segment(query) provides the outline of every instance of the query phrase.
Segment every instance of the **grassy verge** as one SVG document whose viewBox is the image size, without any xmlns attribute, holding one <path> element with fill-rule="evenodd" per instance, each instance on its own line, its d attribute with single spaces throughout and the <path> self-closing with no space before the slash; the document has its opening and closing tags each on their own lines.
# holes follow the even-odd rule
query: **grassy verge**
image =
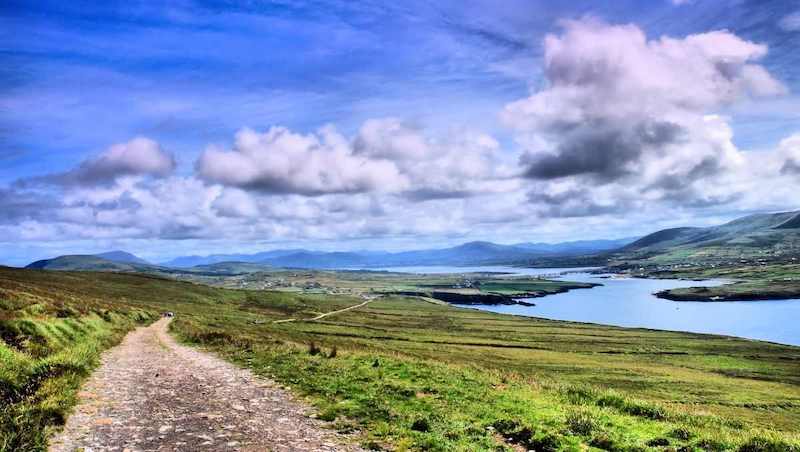
<svg viewBox="0 0 800 452">
<path fill-rule="evenodd" d="M 62 424 L 66 415 L 75 402 L 75 395 L 81 383 L 98 363 L 101 352 L 119 341 L 129 329 L 154 317 L 152 313 L 123 306 L 110 306 L 104 302 L 84 303 L 80 297 L 66 298 L 67 293 L 42 289 L 40 285 L 8 280 L 3 273 L 0 294 L 0 391 L 0 451 L 43 450 L 46 446 L 46 437 L 50 427 Z"/>
<path fill-rule="evenodd" d="M 357 431 L 366 446 L 397 450 L 708 450 L 783 451 L 800 450 L 800 348 L 704 335 L 628 329 L 524 318 L 469 310 L 402 297 L 385 297 L 360 308 L 313 322 L 271 323 L 284 318 L 305 318 L 360 303 L 355 297 L 220 289 L 132 275 L 60 273 L 0 270 L 3 306 L 36 305 L 21 301 L 21 292 L 42 291 L 63 302 L 65 308 L 84 306 L 87 312 L 63 319 L 96 319 L 102 312 L 90 300 L 102 301 L 114 313 L 155 312 L 168 309 L 178 313 L 171 329 L 184 341 L 198 345 L 291 387 L 318 407 L 320 416 L 342 431 Z M 42 322 L 59 322 L 56 311 L 14 317 Z M 45 424 L 24 426 L 3 412 L 3 423 L 33 431 Z M 11 293 L 8 288 L 21 282 L 27 290 Z M 2 363 L 4 376 L 19 366 Z M 34 359 L 32 350 L 18 351 L 24 359 Z M 31 399 L 30 406 L 46 406 L 37 399 Z"/>
</svg>

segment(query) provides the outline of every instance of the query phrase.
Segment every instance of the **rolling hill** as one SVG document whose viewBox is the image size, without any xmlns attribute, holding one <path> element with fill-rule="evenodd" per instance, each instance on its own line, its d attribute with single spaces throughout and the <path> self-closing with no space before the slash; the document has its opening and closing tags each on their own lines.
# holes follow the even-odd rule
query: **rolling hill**
<svg viewBox="0 0 800 452">
<path fill-rule="evenodd" d="M 148 261 L 144 260 L 133 254 L 129 253 L 125 251 L 117 250 L 106 252 L 104 253 L 94 254 L 94 256 L 109 260 L 114 262 L 123 263 L 127 263 L 145 265 L 151 265 Z"/>
<path fill-rule="evenodd" d="M 136 264 L 121 262 L 117 262 L 93 255 L 65 255 L 50 259 L 37 260 L 24 268 L 32 269 L 55 270 L 62 270 L 67 271 L 71 270 L 114 271 L 135 271 L 140 267 Z"/>
<path fill-rule="evenodd" d="M 800 211 L 749 215 L 718 226 L 706 227 L 684 227 L 661 230 L 643 237 L 623 247 L 616 256 L 619 259 L 646 259 L 656 261 L 741 259 L 782 260 L 800 256 Z"/>
</svg>

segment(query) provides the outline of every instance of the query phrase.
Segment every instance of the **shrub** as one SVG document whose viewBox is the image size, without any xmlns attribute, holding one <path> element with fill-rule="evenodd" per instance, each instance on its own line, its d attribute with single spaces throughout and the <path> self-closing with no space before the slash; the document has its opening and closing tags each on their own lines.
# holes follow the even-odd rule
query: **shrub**
<svg viewBox="0 0 800 452">
<path fill-rule="evenodd" d="M 411 426 L 411 430 L 422 432 L 426 432 L 430 431 L 430 426 L 429 421 L 425 418 L 419 418 L 414 420 Z"/>
<path fill-rule="evenodd" d="M 656 420 L 663 420 L 667 417 L 664 409 L 660 407 L 639 402 L 631 401 L 617 394 L 607 394 L 597 400 L 597 405 L 603 407 L 610 407 L 615 408 L 621 412 L 631 415 Z"/>
<path fill-rule="evenodd" d="M 739 452 L 796 452 L 800 451 L 797 447 L 791 445 L 781 440 L 757 436 L 752 438 L 738 448 Z"/>
<path fill-rule="evenodd" d="M 620 450 L 615 441 L 606 434 L 602 433 L 592 438 L 589 442 L 589 445 L 595 448 L 613 452 L 619 450 Z"/>
<path fill-rule="evenodd" d="M 586 412 L 573 412 L 568 415 L 566 421 L 569 430 L 572 434 L 579 435 L 588 436 L 598 427 L 592 415 Z"/>
<path fill-rule="evenodd" d="M 538 452 L 555 452 L 559 450 L 561 445 L 561 441 L 556 435 L 550 434 L 546 434 L 540 437 L 534 438 L 527 444 L 525 446 Z"/>
<path fill-rule="evenodd" d="M 693 433 L 685 428 L 676 428 L 669 433 L 670 437 L 680 440 L 688 440 L 693 437 Z"/>
<path fill-rule="evenodd" d="M 572 386 L 561 390 L 561 391 L 568 401 L 574 404 L 585 404 L 596 401 L 598 395 L 596 389 L 590 387 L 576 386 Z"/>
<path fill-rule="evenodd" d="M 664 438 L 654 438 L 647 442 L 646 445 L 652 447 L 659 447 L 668 446 L 670 445 L 670 441 L 668 439 Z"/>
</svg>

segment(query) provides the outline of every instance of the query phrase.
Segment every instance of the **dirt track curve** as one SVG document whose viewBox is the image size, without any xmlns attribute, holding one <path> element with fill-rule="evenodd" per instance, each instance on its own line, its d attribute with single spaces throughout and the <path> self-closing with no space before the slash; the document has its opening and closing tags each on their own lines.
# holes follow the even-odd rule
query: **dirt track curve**
<svg viewBox="0 0 800 452">
<path fill-rule="evenodd" d="M 179 344 L 166 332 L 170 320 L 165 318 L 147 327 L 140 328 L 130 333 L 121 344 L 105 353 L 100 367 L 82 388 L 79 404 L 68 420 L 64 430 L 52 439 L 50 450 L 56 452 L 82 450 L 86 452 L 121 451 L 360 451 L 358 447 L 348 444 L 349 439 L 323 427 L 320 422 L 309 417 L 308 408 L 275 383 L 255 376 L 247 370 L 238 368 L 212 355 Z"/>
</svg>

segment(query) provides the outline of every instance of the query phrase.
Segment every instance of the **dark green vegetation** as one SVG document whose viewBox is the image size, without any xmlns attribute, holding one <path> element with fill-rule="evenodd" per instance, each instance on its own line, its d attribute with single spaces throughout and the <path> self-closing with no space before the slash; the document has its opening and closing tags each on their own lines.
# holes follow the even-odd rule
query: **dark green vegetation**
<svg viewBox="0 0 800 452">
<path fill-rule="evenodd" d="M 138 275 L 107 273 L 79 273 L 0 269 L 0 296 L 3 338 L 0 369 L 3 387 L 25 388 L 38 375 L 33 390 L 17 391 L 2 414 L 2 450 L 40 449 L 46 429 L 58 424 L 74 397 L 76 385 L 96 362 L 98 351 L 116 341 L 122 332 L 166 309 L 178 313 L 171 330 L 185 341 L 206 347 L 222 356 L 287 385 L 313 402 L 336 429 L 360 431 L 364 445 L 399 450 L 578 450 L 584 448 L 612 450 L 708 450 L 783 451 L 800 449 L 800 348 L 713 336 L 629 329 L 524 318 L 456 308 L 419 299 L 390 296 L 372 301 L 366 306 L 312 322 L 271 323 L 276 319 L 305 318 L 364 302 L 353 296 L 222 289 Z M 40 330 L 59 322 L 77 325 L 66 332 L 54 327 L 46 349 L 36 345 L 50 336 L 16 332 L 26 322 Z M 34 362 L 79 362 L 74 366 L 52 367 L 52 373 L 24 370 L 40 368 Z M 84 351 L 80 362 L 55 345 L 57 339 Z M 91 334 L 74 331 L 110 331 L 101 342 L 90 342 Z M 69 385 L 60 381 L 67 371 L 71 375 Z"/>
<path fill-rule="evenodd" d="M 730 283 L 715 287 L 694 287 L 673 289 L 660 292 L 656 295 L 662 298 L 678 301 L 742 301 L 775 300 L 796 299 L 800 298 L 800 264 L 767 264 L 749 265 L 744 264 L 731 266 L 718 266 L 714 265 L 705 267 L 689 266 L 666 270 L 655 270 L 649 269 L 637 270 L 634 274 L 654 278 L 670 278 L 703 279 L 719 278 L 731 280 Z"/>
<path fill-rule="evenodd" d="M 534 304 L 516 299 L 523 298 L 536 298 L 577 289 L 590 289 L 600 284 L 563 281 L 540 280 L 535 278 L 519 277 L 510 277 L 502 278 L 472 274 L 467 282 L 470 288 L 454 288 L 454 284 L 420 284 L 416 290 L 410 290 L 391 292 L 384 292 L 392 295 L 407 295 L 430 298 L 453 304 L 474 305 L 518 304 L 529 305 Z M 455 286 L 463 285 L 456 282 Z"/>
</svg>

